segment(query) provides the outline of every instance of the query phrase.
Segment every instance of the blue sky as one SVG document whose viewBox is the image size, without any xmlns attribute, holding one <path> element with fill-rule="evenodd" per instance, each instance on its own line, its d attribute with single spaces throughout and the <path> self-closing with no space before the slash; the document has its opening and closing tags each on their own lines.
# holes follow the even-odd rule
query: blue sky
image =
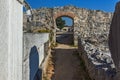
<svg viewBox="0 0 120 80">
<path fill-rule="evenodd" d="M 114 12 L 115 6 L 115 4 L 119 1 L 120 1 L 120 0 L 27 0 L 25 1 L 29 1 L 28 2 L 31 6 L 33 8 L 48 7 L 53 8 L 51 7 L 56 7 L 68 5 L 73 5 L 77 7 L 90 9 L 95 10 L 102 10 L 106 12 Z M 66 24 L 68 25 L 72 25 L 72 20 L 67 18 L 65 19 L 64 17 L 64 20 L 66 20 Z"/>
<path fill-rule="evenodd" d="M 102 10 L 108 12 L 113 12 L 114 10 L 114 9 L 116 2 L 120 1 L 118 0 L 27 0 L 32 7 L 33 8 L 48 7 L 62 6 L 69 5 L 73 5 L 77 7 L 85 8 L 98 10 Z"/>
<path fill-rule="evenodd" d="M 66 17 L 62 17 L 63 20 L 65 20 L 65 25 L 70 26 L 74 25 L 73 24 L 73 20 L 70 18 Z"/>
</svg>

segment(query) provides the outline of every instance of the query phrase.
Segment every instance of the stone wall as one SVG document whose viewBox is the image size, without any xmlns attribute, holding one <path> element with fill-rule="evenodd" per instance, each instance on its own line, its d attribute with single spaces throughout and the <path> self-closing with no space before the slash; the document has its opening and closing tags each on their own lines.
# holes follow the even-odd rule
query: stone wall
<svg viewBox="0 0 120 80">
<path fill-rule="evenodd" d="M 91 78 L 97 80 L 120 80 L 120 71 L 119 73 L 120 65 L 120 59 L 119 54 L 120 50 L 119 52 L 120 42 L 120 35 L 119 37 L 120 31 L 119 32 L 120 22 L 119 24 L 120 16 L 120 3 L 119 1 L 116 5 L 115 10 L 110 27 L 110 31 L 109 32 L 109 27 L 104 27 L 102 28 L 97 30 L 101 30 L 99 31 L 95 32 L 93 36 L 92 34 L 90 38 L 86 37 L 88 38 L 83 38 L 79 37 L 79 52 L 81 57 L 82 55 L 82 57 L 85 62 L 86 67 L 87 65 L 87 69 L 89 73 Z M 110 47 L 110 52 L 109 50 Z M 96 74 L 91 74 L 94 73 Z M 100 29 L 104 29 L 102 30 Z M 90 34 L 89 32 L 88 34 Z M 85 37 L 84 35 L 83 37 Z M 109 42 L 108 41 L 109 38 Z M 107 44 L 109 43 L 109 45 Z M 97 34 L 98 33 L 100 34 Z M 108 36 L 109 34 L 109 37 Z M 81 52 L 82 51 L 84 52 Z M 101 65 L 103 66 L 100 66 Z"/>
<path fill-rule="evenodd" d="M 108 42 L 108 38 L 110 26 L 110 23 L 112 18 L 112 14 L 108 13 L 106 13 L 99 11 L 89 11 L 89 13 L 84 15 L 87 15 L 88 17 L 85 22 L 84 24 L 80 22 L 78 22 L 84 25 L 82 25 L 78 28 L 77 26 L 76 29 L 76 35 L 78 35 L 78 43 L 80 44 L 78 44 L 80 56 L 82 57 L 85 62 L 85 64 L 89 73 L 91 78 L 96 80 L 114 80 L 116 73 L 116 69 L 114 68 L 116 68 L 114 64 L 114 62 L 111 57 L 111 54 L 109 50 Z M 87 20 L 87 24 L 86 22 Z"/>
<path fill-rule="evenodd" d="M 31 30 L 39 29 L 43 28 L 52 30 L 54 34 L 53 36 L 56 37 L 55 35 L 56 29 L 56 18 L 63 16 L 66 16 L 72 18 L 74 22 L 73 25 L 74 23 L 74 44 L 77 44 L 77 40 L 79 35 L 80 37 L 86 39 L 84 38 L 95 37 L 97 40 L 98 38 L 99 37 L 95 35 L 108 34 L 109 30 L 109 27 L 111 22 L 112 16 L 114 14 L 105 12 L 98 10 L 91 10 L 82 8 L 78 8 L 74 6 L 65 6 L 63 7 L 47 8 L 34 9 L 33 12 L 34 12 L 33 15 L 33 22 L 30 23 L 29 28 L 25 27 L 27 28 L 25 30 L 29 29 L 31 24 Z M 27 27 L 27 22 L 23 22 L 26 23 L 26 24 L 23 25 Z M 24 21 L 26 21 L 25 19 Z M 105 37 L 104 35 L 103 37 Z"/>
<path fill-rule="evenodd" d="M 104 12 L 99 10 L 91 10 L 82 8 L 78 8 L 74 6 L 64 6 L 64 7 L 46 8 L 42 8 L 33 10 L 34 14 L 33 15 L 33 22 L 29 23 L 31 24 L 31 30 L 40 29 L 51 29 L 54 34 L 53 36 L 55 39 L 56 35 L 56 18 L 63 16 L 66 16 L 72 18 L 74 21 L 74 26 L 73 24 L 74 30 L 74 44 L 76 45 L 78 44 L 79 47 L 82 46 L 82 50 L 80 51 L 84 51 L 82 56 L 86 63 L 87 68 L 90 69 L 90 74 L 92 71 L 96 73 L 97 76 L 95 77 L 94 78 L 95 74 L 93 76 L 91 73 L 91 78 L 92 77 L 96 80 L 109 80 L 113 78 L 114 75 L 115 77 L 116 72 L 114 62 L 111 57 L 111 54 L 109 50 L 108 43 L 108 38 L 110 26 L 113 14 L 111 13 Z M 78 42 L 80 43 L 81 41 L 81 45 L 79 44 L 78 43 Z M 28 29 L 27 27 L 26 30 Z M 26 23 L 27 25 L 27 22 Z M 91 66 L 88 66 L 89 65 Z"/>
<path fill-rule="evenodd" d="M 23 17 L 22 18 L 23 14 L 22 5 L 16 0 L 0 0 L 0 56 L 1 54 L 0 59 L 0 80 L 22 80 L 22 37 Z M 21 1 L 23 0 L 19 0 Z"/>
<path fill-rule="evenodd" d="M 115 79 L 116 73 L 115 67 L 111 57 L 107 55 L 104 53 L 103 52 L 104 56 L 105 57 L 101 56 L 100 56 L 102 52 L 101 53 L 98 49 L 96 52 L 96 47 L 91 46 L 88 44 L 95 45 L 88 42 L 85 43 L 87 44 L 82 43 L 84 42 L 80 40 L 82 39 L 79 39 L 78 44 L 78 49 L 79 55 L 83 60 L 85 64 L 86 68 L 87 72 L 88 70 L 89 76 L 90 76 L 92 80 L 118 80 L 120 79 Z"/>
<path fill-rule="evenodd" d="M 37 33 L 24 33 L 24 47 L 23 62 L 23 75 L 24 73 L 23 78 L 22 80 L 31 80 L 32 76 L 33 78 L 35 73 L 37 73 L 34 71 L 37 71 L 39 67 L 40 68 L 42 69 L 42 64 L 47 54 L 46 55 L 49 45 L 49 34 L 47 33 L 39 33 L 41 34 Z M 30 70 L 30 66 L 33 65 L 33 68 L 35 68 L 33 72 L 31 73 L 30 73 L 31 71 Z M 33 46 L 34 48 L 35 46 L 37 51 L 32 50 Z M 33 64 L 30 64 L 32 60 L 35 62 Z M 36 62 L 40 62 L 39 63 L 38 66 Z M 38 52 L 38 56 L 36 54 L 36 52 Z M 38 61 L 35 59 L 38 57 Z M 33 75 L 29 76 L 31 75 L 29 74 L 33 74 Z M 33 57 L 35 57 L 36 55 L 36 58 Z"/>
</svg>

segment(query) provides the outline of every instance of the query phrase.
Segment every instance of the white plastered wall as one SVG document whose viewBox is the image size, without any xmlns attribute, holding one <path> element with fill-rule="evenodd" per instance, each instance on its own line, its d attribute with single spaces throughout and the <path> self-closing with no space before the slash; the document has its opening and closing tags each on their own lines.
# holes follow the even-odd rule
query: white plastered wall
<svg viewBox="0 0 120 80">
<path fill-rule="evenodd" d="M 0 80 L 22 80 L 22 36 L 23 34 L 22 30 L 23 20 L 22 5 L 16 0 L 0 0 Z"/>
</svg>

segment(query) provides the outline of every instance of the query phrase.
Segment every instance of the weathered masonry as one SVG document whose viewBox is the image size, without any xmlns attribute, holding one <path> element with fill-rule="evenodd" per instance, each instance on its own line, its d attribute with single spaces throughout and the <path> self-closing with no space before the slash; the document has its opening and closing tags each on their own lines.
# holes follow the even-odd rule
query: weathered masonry
<svg viewBox="0 0 120 80">
<path fill-rule="evenodd" d="M 56 18 L 60 17 L 65 16 L 72 18 L 74 22 L 73 21 L 74 33 L 74 44 L 79 46 L 79 49 L 83 51 L 82 54 L 80 51 L 80 54 L 83 58 L 86 63 L 85 63 L 90 72 L 93 72 L 97 74 L 93 74 L 89 75 L 94 78 L 92 79 L 99 80 L 110 80 L 115 74 L 114 67 L 115 69 L 108 46 L 108 39 L 109 29 L 112 17 L 112 13 L 107 13 L 102 11 L 96 10 L 91 10 L 80 8 L 79 8 L 72 6 L 68 6 L 52 8 L 42 8 L 31 11 L 33 12 L 33 21 L 28 23 L 27 20 L 26 16 L 24 14 L 24 26 L 23 23 L 23 16 L 22 3 L 21 5 L 22 0 L 0 0 L 0 30 L 0 66 L 0 80 L 32 80 L 36 78 L 36 76 L 38 69 L 42 69 L 43 66 L 42 63 L 46 57 L 47 53 L 45 49 L 49 47 L 48 43 L 50 38 L 48 33 L 44 34 L 41 34 L 25 33 L 23 37 L 23 25 L 24 27 L 24 31 L 32 31 L 34 32 L 35 30 L 44 29 L 52 31 L 52 35 L 54 43 L 56 40 Z M 116 55 L 115 57 L 116 54 L 112 54 L 112 56 L 118 69 L 119 69 L 119 57 L 115 59 Z M 111 71 L 113 73 L 107 74 L 105 74 L 105 70 L 107 72 Z M 119 80 L 119 74 L 118 72 L 116 79 L 114 80 Z M 118 16 L 120 11 L 116 11 Z M 34 66 L 34 60 L 36 60 Z M 101 65 L 103 63 L 106 65 Z M 101 74 L 104 73 L 105 75 Z M 118 7 L 119 9 L 119 4 Z M 23 48 L 24 45 L 24 50 Z M 92 69 L 90 68 L 93 67 Z M 100 68 L 102 69 L 97 69 Z"/>
<path fill-rule="evenodd" d="M 97 80 L 120 80 L 120 58 L 119 54 L 120 50 L 119 48 L 120 44 L 119 40 L 120 38 L 119 33 L 120 35 L 120 24 L 119 22 L 120 18 L 119 14 L 120 16 L 120 3 L 119 1 L 116 5 L 115 10 L 111 24 L 110 28 L 109 39 L 109 49 L 108 46 L 108 35 L 106 35 L 107 33 L 105 33 L 105 34 L 104 36 L 102 32 L 101 35 L 93 34 L 97 36 L 98 37 L 94 37 L 94 40 L 97 40 L 97 44 L 95 41 L 88 39 L 86 40 L 79 38 L 79 50 L 83 50 L 84 48 L 85 52 L 79 52 L 83 59 L 84 59 L 85 63 L 85 64 L 92 79 Z M 100 64 L 101 62 L 102 60 L 102 64 Z M 106 37 L 105 39 L 105 35 L 107 36 Z M 85 53 L 87 54 L 82 54 Z M 91 54 L 94 53 L 96 54 Z M 94 74 L 91 74 L 92 73 Z"/>
<path fill-rule="evenodd" d="M 91 37 L 89 36 L 94 34 L 93 33 L 99 34 L 103 34 L 107 33 L 108 35 L 110 23 L 112 18 L 112 13 L 109 13 L 97 10 L 91 10 L 87 9 L 79 8 L 72 6 L 64 6 L 64 7 L 48 8 L 42 8 L 34 10 L 33 11 L 33 22 L 29 24 L 27 22 L 27 18 L 25 18 L 26 16 L 24 15 L 24 30 L 28 30 L 27 31 L 31 29 L 33 31 L 35 30 L 44 28 L 45 29 L 49 29 L 53 31 L 54 35 L 53 34 L 54 38 L 54 41 L 57 41 L 55 40 L 56 34 L 56 18 L 64 16 L 72 18 L 74 22 L 73 21 L 74 33 L 74 44 L 77 45 L 78 41 L 78 36 L 80 36 L 82 38 L 86 38 Z M 88 33 L 89 31 L 89 34 Z"/>
<path fill-rule="evenodd" d="M 34 32 L 36 30 L 42 29 L 51 30 L 53 33 L 53 37 L 54 43 L 56 40 L 56 27 L 57 29 L 56 23 L 56 19 L 59 17 L 69 17 L 73 19 L 73 25 L 74 29 L 73 33 L 74 39 L 74 45 L 78 45 L 80 52 L 79 52 L 82 57 L 84 60 L 89 73 L 90 73 L 90 77 L 94 80 L 109 80 L 115 78 L 115 76 L 116 72 L 114 63 L 111 57 L 112 57 L 109 49 L 108 42 L 108 38 L 110 26 L 113 14 L 111 13 L 104 12 L 99 10 L 91 10 L 87 9 L 79 8 L 72 6 L 63 6 L 65 7 L 47 8 L 42 8 L 34 10 L 33 11 L 33 20 L 32 22 L 28 24 L 27 22 L 27 18 L 25 18 L 26 16 L 24 15 L 24 31 L 29 31 L 29 30 Z M 96 74 L 91 74 L 91 72 L 93 72 Z"/>
</svg>

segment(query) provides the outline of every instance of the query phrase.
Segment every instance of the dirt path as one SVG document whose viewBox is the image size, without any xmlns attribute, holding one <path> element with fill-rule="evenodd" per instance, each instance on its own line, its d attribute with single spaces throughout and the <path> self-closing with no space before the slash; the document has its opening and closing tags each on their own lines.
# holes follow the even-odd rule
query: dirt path
<svg viewBox="0 0 120 80">
<path fill-rule="evenodd" d="M 78 57 L 78 53 L 76 51 L 77 49 L 68 45 L 59 44 L 58 47 L 57 46 L 54 50 L 54 55 L 53 53 L 54 58 L 55 72 L 54 76 L 52 80 L 86 80 L 82 74 L 83 71 L 84 73 L 84 71 L 80 69 L 80 59 Z"/>
</svg>

